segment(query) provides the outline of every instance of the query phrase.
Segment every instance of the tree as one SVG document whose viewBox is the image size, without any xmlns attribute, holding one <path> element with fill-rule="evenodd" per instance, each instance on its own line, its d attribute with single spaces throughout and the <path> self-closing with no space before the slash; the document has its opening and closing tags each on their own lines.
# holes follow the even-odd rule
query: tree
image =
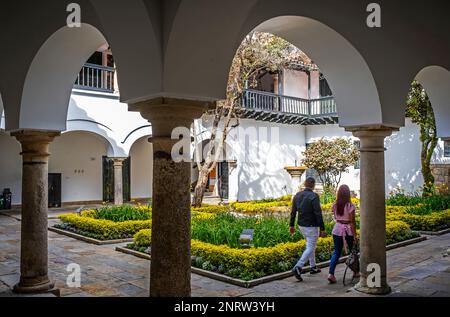
<svg viewBox="0 0 450 317">
<path fill-rule="evenodd" d="M 315 69 L 317 68 L 307 56 L 303 52 L 293 45 L 283 39 L 268 33 L 254 32 L 247 35 L 238 49 L 232 63 L 229 76 L 227 90 L 227 99 L 222 101 L 217 102 L 215 109 L 204 114 L 212 117 L 211 135 L 207 153 L 202 161 L 198 156 L 197 163 L 199 174 L 197 183 L 194 190 L 193 206 L 201 206 L 209 175 L 216 165 L 223 151 L 229 131 L 233 128 L 239 125 L 239 113 L 241 96 L 245 88 L 256 87 L 258 76 L 266 72 L 275 72 L 285 68 L 299 67 L 300 66 Z M 194 139 L 198 133 L 194 129 Z"/>
<path fill-rule="evenodd" d="M 318 141 L 313 143 L 305 150 L 302 162 L 306 167 L 316 170 L 321 181 L 324 185 L 325 190 L 335 192 L 340 182 L 343 173 L 348 171 L 348 167 L 353 165 L 359 160 L 359 151 L 351 139 L 340 138 L 329 140 L 323 138 Z"/>
<path fill-rule="evenodd" d="M 438 142 L 435 117 L 431 103 L 423 87 L 415 80 L 408 95 L 406 107 L 406 116 L 410 118 L 412 122 L 418 124 L 420 128 L 421 154 L 421 171 L 424 179 L 423 194 L 424 196 L 432 194 L 434 190 L 434 177 L 431 170 L 431 159 Z"/>
</svg>

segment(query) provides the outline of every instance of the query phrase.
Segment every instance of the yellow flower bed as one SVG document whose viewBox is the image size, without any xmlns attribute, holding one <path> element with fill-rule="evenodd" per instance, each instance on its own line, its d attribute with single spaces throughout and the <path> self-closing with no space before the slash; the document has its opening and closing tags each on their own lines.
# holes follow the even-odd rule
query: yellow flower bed
<svg viewBox="0 0 450 317">
<path fill-rule="evenodd" d="M 411 208 L 408 206 L 388 206 L 390 205 L 386 206 L 386 212 L 389 213 L 404 212 L 408 209 L 406 208 Z"/>
<path fill-rule="evenodd" d="M 191 211 L 197 213 L 217 213 L 224 212 L 228 211 L 228 207 L 226 206 L 210 205 L 206 205 L 208 206 L 197 207 L 191 208 Z"/>
<path fill-rule="evenodd" d="M 389 221 L 397 220 L 402 221 L 408 224 L 413 230 L 426 231 L 433 231 L 450 227 L 450 209 L 445 211 L 435 212 L 428 215 L 420 215 L 408 214 L 400 211 L 387 213 L 385 218 Z"/>
<path fill-rule="evenodd" d="M 306 244 L 305 240 L 301 240 L 297 242 L 282 243 L 273 247 L 261 248 L 239 249 L 234 248 L 224 245 L 215 245 L 196 240 L 191 240 L 191 253 L 196 256 L 201 257 L 205 260 L 216 266 L 222 265 L 227 269 L 236 269 L 245 272 L 249 272 L 254 271 L 259 272 L 263 271 L 269 274 L 277 272 L 277 263 L 284 261 L 291 262 L 298 258 L 304 249 Z M 317 254 L 331 254 L 333 247 L 332 237 L 320 238 L 317 245 Z"/>
<path fill-rule="evenodd" d="M 276 208 L 282 207 L 286 207 L 286 210 L 289 210 L 289 207 L 292 201 L 274 201 L 272 202 L 253 203 L 251 202 L 239 202 L 230 204 L 231 210 L 237 212 L 245 214 L 258 214 L 269 213 L 273 212 L 277 210 Z"/>
<path fill-rule="evenodd" d="M 106 239 L 115 238 L 125 235 L 132 235 L 143 229 L 151 228 L 152 220 L 136 220 L 120 222 L 115 222 L 110 220 L 98 219 L 92 218 L 92 213 L 89 211 L 84 211 L 81 216 L 77 214 L 68 214 L 60 215 L 59 218 L 62 222 L 71 226 L 79 230 L 99 235 Z"/>
<path fill-rule="evenodd" d="M 222 268 L 223 272 L 232 276 L 244 279 L 250 279 L 256 276 L 262 276 L 282 272 L 291 268 L 305 248 L 306 243 L 304 239 L 294 242 L 280 243 L 272 247 L 253 248 L 245 249 L 235 248 L 225 245 L 216 245 L 197 240 L 191 240 L 191 254 L 200 259 L 202 264 L 208 263 L 207 267 Z M 399 221 L 391 221 L 386 224 L 386 240 L 387 244 L 406 240 L 417 236 L 410 229 L 406 223 Z M 331 236 L 324 238 L 319 238 L 316 251 L 316 257 L 318 261 L 324 261 L 329 260 L 333 251 L 333 240 Z M 135 235 L 135 246 L 139 248 L 145 248 L 151 245 L 151 230 L 146 229 L 139 232 Z"/>
<path fill-rule="evenodd" d="M 147 247 L 151 245 L 151 229 L 143 229 L 135 234 L 134 237 L 134 242 L 137 247 Z"/>
</svg>

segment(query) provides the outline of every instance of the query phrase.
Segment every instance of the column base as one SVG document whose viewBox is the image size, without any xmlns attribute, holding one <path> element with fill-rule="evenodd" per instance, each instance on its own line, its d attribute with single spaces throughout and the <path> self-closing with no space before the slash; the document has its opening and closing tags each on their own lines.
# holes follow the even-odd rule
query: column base
<svg viewBox="0 0 450 317">
<path fill-rule="evenodd" d="M 391 291 L 391 287 L 388 285 L 383 286 L 379 287 L 372 287 L 364 286 L 359 283 L 357 283 L 354 287 L 355 290 L 359 292 L 371 295 L 386 295 L 390 293 Z"/>
<path fill-rule="evenodd" d="M 46 293 L 50 292 L 55 294 L 59 294 L 59 290 L 55 288 L 55 283 L 52 281 L 48 280 L 40 283 L 31 284 L 33 283 L 22 283 L 22 281 L 17 284 L 13 287 L 13 291 L 14 293 L 23 294 L 31 294 Z"/>
</svg>

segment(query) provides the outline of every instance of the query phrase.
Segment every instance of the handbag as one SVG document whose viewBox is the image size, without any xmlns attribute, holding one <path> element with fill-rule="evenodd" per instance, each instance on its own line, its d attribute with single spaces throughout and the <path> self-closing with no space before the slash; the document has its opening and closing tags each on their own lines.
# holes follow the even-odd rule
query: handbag
<svg viewBox="0 0 450 317">
<path fill-rule="evenodd" d="M 345 262 L 346 266 L 344 273 L 343 281 L 343 285 L 346 286 L 346 274 L 348 269 L 349 269 L 355 273 L 358 273 L 360 270 L 359 253 L 358 249 L 359 249 L 357 244 L 355 244 L 355 245 L 352 249 L 348 257 Z M 352 277 L 351 284 L 353 281 L 354 277 Z"/>
</svg>

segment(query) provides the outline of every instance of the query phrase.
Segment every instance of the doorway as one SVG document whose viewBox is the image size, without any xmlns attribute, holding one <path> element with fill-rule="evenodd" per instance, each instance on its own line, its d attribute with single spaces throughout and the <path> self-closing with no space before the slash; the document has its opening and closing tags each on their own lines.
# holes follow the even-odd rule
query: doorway
<svg viewBox="0 0 450 317">
<path fill-rule="evenodd" d="M 103 169 L 103 202 L 114 202 L 114 169 L 113 160 L 107 156 L 103 156 L 102 161 Z M 131 161 L 129 156 L 123 163 L 122 175 L 123 193 L 123 202 L 130 202 L 131 198 L 131 186 L 130 188 L 131 180 Z"/>
<path fill-rule="evenodd" d="M 219 184 L 219 196 L 223 199 L 228 199 L 229 195 L 229 166 L 228 162 L 220 162 L 216 165 L 218 166 Z"/>
<path fill-rule="evenodd" d="M 49 173 L 48 176 L 48 207 L 50 208 L 54 208 L 61 207 L 62 202 L 61 201 L 61 184 L 62 174 L 60 173 Z"/>
</svg>

